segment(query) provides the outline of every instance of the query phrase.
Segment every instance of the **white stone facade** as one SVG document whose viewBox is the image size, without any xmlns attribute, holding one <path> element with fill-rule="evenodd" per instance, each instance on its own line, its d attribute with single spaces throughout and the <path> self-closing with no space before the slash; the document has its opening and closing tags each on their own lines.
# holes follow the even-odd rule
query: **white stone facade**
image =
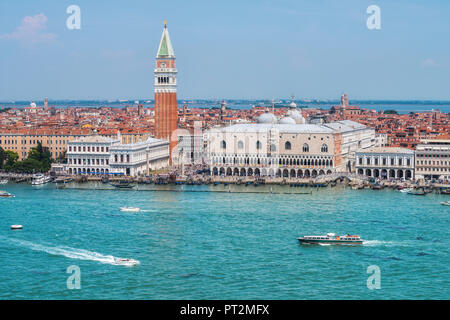
<svg viewBox="0 0 450 320">
<path fill-rule="evenodd" d="M 376 147 L 356 152 L 356 172 L 359 174 L 374 178 L 385 179 L 399 179 L 414 180 L 414 151 L 406 148 L 388 147 Z"/>
<path fill-rule="evenodd" d="M 432 139 L 428 140 L 423 140 L 416 148 L 416 156 L 415 160 L 416 172 L 416 178 L 429 180 L 432 179 L 439 179 L 447 181 L 450 181 L 450 140 L 438 139 Z"/>
<path fill-rule="evenodd" d="M 167 167 L 169 163 L 169 141 L 149 138 L 145 141 L 128 144 L 122 144 L 120 133 L 117 138 L 113 139 L 95 135 L 83 138 L 68 143 L 67 156 L 68 154 L 68 168 L 67 170 L 69 174 L 120 174 L 132 176 L 143 175 L 147 174 L 150 170 L 154 170 Z"/>
<path fill-rule="evenodd" d="M 211 129 L 205 133 L 205 157 L 213 175 L 266 176 L 301 177 L 311 177 L 345 170 L 349 156 L 358 146 L 371 147 L 375 142 L 375 131 L 353 121 L 343 121 L 321 125 L 311 124 L 290 124 L 270 123 L 251 124 L 241 124 L 220 128 Z"/>
<path fill-rule="evenodd" d="M 110 149 L 112 145 L 121 143 L 119 139 L 113 139 L 100 136 L 88 136 L 74 141 L 68 142 L 67 152 L 68 162 L 68 174 L 110 174 Z"/>
<path fill-rule="evenodd" d="M 148 174 L 149 170 L 157 170 L 168 166 L 169 162 L 169 141 L 164 140 L 149 138 L 146 141 L 129 144 L 118 144 L 111 147 L 110 152 L 110 167 L 112 173 L 120 173 L 125 175 L 136 176 Z"/>
</svg>

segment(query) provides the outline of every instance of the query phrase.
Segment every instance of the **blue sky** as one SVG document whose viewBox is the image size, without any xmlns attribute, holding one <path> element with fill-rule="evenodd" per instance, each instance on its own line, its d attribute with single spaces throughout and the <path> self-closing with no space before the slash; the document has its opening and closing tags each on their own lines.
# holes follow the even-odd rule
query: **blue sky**
<svg viewBox="0 0 450 320">
<path fill-rule="evenodd" d="M 347 92 L 351 99 L 413 99 L 450 100 L 450 1 L 444 0 L 390 0 L 386 1 L 344 0 L 297 0 L 259 1 L 255 0 L 199 1 L 176 0 L 164 1 L 121 1 L 78 0 L 64 1 L 1 0 L 0 5 L 0 100 L 81 99 L 153 99 L 153 77 L 154 61 L 163 26 L 163 20 L 167 18 L 169 31 L 177 59 L 178 75 L 178 95 L 179 99 L 200 98 L 288 98 L 293 94 L 298 98 L 338 98 L 342 92 Z M 76 3 L 81 9 L 81 30 L 66 29 L 66 7 Z M 370 30 L 366 27 L 367 7 L 374 4 L 381 8 L 381 30 Z"/>
</svg>

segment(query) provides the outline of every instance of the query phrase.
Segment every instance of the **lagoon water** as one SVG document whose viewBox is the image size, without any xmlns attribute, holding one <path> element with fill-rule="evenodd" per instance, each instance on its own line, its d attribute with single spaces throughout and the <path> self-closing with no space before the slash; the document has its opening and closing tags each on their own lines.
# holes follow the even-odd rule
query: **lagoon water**
<svg viewBox="0 0 450 320">
<path fill-rule="evenodd" d="M 450 299 L 449 243 L 450 207 L 442 206 L 439 202 L 449 200 L 448 196 L 432 194 L 420 197 L 387 190 L 378 191 L 335 188 L 314 189 L 296 188 L 302 191 L 311 190 L 311 194 L 240 193 L 57 189 L 52 184 L 36 187 L 23 184 L 7 184 L 1 188 L 16 195 L 11 199 L 0 199 L 0 299 Z M 329 232 L 358 234 L 367 241 L 361 246 L 300 246 L 296 239 L 300 235 L 323 234 Z M 81 272 L 81 289 L 67 289 L 67 267 L 77 265 Z M 373 264 L 380 268 L 381 289 L 371 290 L 367 286 L 367 268 Z M 116 264 L 113 257 L 130 258 L 140 260 L 140 265 L 130 267 Z M 209 191 L 212 186 L 172 186 L 173 190 Z M 121 206 L 138 206 L 144 211 L 135 213 L 118 211 Z M 23 224 L 23 230 L 10 231 L 11 224 Z M 240 186 L 243 191 L 257 188 Z"/>
</svg>

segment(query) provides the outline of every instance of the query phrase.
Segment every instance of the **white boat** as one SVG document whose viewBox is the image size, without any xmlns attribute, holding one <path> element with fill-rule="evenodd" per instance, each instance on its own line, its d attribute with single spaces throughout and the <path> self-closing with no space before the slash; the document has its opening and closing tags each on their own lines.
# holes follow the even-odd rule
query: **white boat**
<svg viewBox="0 0 450 320">
<path fill-rule="evenodd" d="M 6 191 L 0 190 L 0 198 L 11 198 L 15 197 L 14 195 Z"/>
<path fill-rule="evenodd" d="M 11 225 L 11 229 L 14 230 L 18 230 L 23 228 L 23 226 L 21 225 Z"/>
<path fill-rule="evenodd" d="M 48 183 L 51 181 L 51 177 L 50 176 L 46 176 L 42 174 L 37 174 L 33 176 L 31 183 L 33 185 L 40 185 Z"/>
<path fill-rule="evenodd" d="M 441 202 L 441 204 L 446 206 L 450 206 L 450 201 L 443 201 L 445 202 Z"/>
<path fill-rule="evenodd" d="M 139 264 L 141 263 L 137 260 L 126 258 L 115 258 L 114 260 L 115 264 L 119 265 L 130 266 L 134 266 Z"/>
<path fill-rule="evenodd" d="M 298 240 L 301 244 L 362 244 L 363 240 L 357 235 L 353 235 L 347 234 L 342 236 L 338 236 L 334 233 L 329 233 L 325 236 L 321 235 L 316 235 L 299 237 Z"/>
<path fill-rule="evenodd" d="M 413 189 L 408 188 L 405 188 L 400 190 L 398 191 L 402 193 L 407 193 L 411 191 Z"/>
<path fill-rule="evenodd" d="M 138 212 L 142 209 L 135 207 L 122 207 L 121 206 L 120 211 L 127 212 Z"/>
<path fill-rule="evenodd" d="M 0 184 L 6 184 L 10 181 L 7 179 L 2 179 L 1 181 L 0 179 Z"/>
</svg>

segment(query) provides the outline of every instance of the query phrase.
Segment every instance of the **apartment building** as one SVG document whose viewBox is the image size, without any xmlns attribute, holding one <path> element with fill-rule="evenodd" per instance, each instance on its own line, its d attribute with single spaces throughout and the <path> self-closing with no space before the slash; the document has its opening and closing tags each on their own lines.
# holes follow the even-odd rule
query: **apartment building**
<svg viewBox="0 0 450 320">
<path fill-rule="evenodd" d="M 428 140 L 422 140 L 416 149 L 415 163 L 416 175 L 416 179 L 423 179 L 427 180 L 434 179 L 450 180 L 450 139 L 430 139 Z"/>
</svg>

